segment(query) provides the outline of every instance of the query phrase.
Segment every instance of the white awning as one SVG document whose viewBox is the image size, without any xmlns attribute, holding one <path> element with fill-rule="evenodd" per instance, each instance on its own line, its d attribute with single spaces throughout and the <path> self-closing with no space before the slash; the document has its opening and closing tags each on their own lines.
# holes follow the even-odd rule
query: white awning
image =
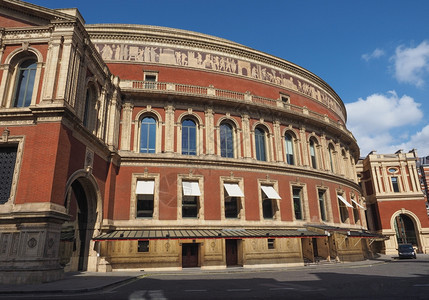
<svg viewBox="0 0 429 300">
<path fill-rule="evenodd" d="M 154 182 L 153 180 L 151 181 L 137 181 L 136 192 L 136 194 L 153 195 L 154 193 Z"/>
<path fill-rule="evenodd" d="M 266 186 L 262 185 L 261 188 L 263 192 L 264 192 L 268 199 L 281 199 L 281 198 L 274 188 L 271 186 Z"/>
<path fill-rule="evenodd" d="M 349 203 L 348 203 L 346 199 L 344 199 L 341 195 L 337 195 L 338 199 L 344 203 L 347 207 L 353 208 L 353 206 Z"/>
<path fill-rule="evenodd" d="M 244 195 L 240 188 L 238 184 L 234 183 L 224 183 L 224 187 L 228 195 L 228 196 L 233 197 L 244 197 Z"/>
<path fill-rule="evenodd" d="M 356 204 L 356 205 L 362 209 L 366 209 L 365 208 L 352 198 L 351 197 L 351 201 Z"/>
<path fill-rule="evenodd" d="M 196 182 L 182 181 L 183 195 L 188 196 L 201 196 L 201 192 L 200 191 L 198 182 Z"/>
</svg>

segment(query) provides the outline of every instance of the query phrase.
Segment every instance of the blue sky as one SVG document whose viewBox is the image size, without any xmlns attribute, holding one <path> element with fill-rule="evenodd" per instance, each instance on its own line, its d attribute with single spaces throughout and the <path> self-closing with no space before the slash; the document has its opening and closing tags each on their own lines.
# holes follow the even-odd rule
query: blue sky
<svg viewBox="0 0 429 300">
<path fill-rule="evenodd" d="M 419 156 L 429 156 L 429 0 L 356 0 L 352 1 L 340 0 L 296 0 L 284 1 L 220 0 L 216 1 L 166 0 L 149 1 L 137 0 L 114 1 L 106 0 L 32 0 L 31 3 L 51 8 L 77 7 L 88 24 L 101 23 L 120 23 L 154 25 L 184 29 L 221 37 L 282 58 L 304 67 L 322 78 L 335 90 L 345 103 L 348 111 L 348 127 L 356 138 L 361 149 L 361 156 L 365 156 L 372 150 L 382 153 L 393 153 L 400 149 L 407 151 L 417 148 Z"/>
</svg>

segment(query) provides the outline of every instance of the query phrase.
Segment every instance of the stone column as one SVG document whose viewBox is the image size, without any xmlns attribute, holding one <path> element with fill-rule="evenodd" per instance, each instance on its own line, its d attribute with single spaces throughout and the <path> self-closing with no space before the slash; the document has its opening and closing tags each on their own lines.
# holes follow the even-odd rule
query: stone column
<svg viewBox="0 0 429 300">
<path fill-rule="evenodd" d="M 127 103 L 124 103 L 122 108 L 123 112 L 122 116 L 122 120 L 121 125 L 122 123 L 121 138 L 121 150 L 126 150 L 130 151 L 131 137 L 131 133 L 132 115 L 133 105 L 129 102 L 125 102 Z"/>
</svg>

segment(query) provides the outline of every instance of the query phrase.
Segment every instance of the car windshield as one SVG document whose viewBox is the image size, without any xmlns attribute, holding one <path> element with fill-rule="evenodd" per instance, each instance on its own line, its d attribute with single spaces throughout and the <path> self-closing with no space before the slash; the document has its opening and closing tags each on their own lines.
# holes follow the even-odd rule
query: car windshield
<svg viewBox="0 0 429 300">
<path fill-rule="evenodd" d="M 406 250 L 413 250 L 413 249 L 412 245 L 399 245 L 399 250 L 405 251 Z"/>
</svg>

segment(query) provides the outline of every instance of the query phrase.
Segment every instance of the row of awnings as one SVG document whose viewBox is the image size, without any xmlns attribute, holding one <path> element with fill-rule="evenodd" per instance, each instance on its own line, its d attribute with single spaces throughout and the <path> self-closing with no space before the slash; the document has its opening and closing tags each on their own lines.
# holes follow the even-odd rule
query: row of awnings
<svg viewBox="0 0 429 300">
<path fill-rule="evenodd" d="M 198 182 L 190 181 L 182 181 L 183 196 L 201 196 L 201 193 Z M 136 188 L 136 194 L 147 195 L 154 195 L 154 180 L 146 180 L 144 181 L 138 181 Z M 244 197 L 244 194 L 240 187 L 237 183 L 224 183 L 224 187 L 228 196 L 231 197 Z M 266 186 L 262 185 L 261 188 L 263 192 L 264 192 L 268 199 L 281 199 L 281 198 L 276 191 L 272 186 Z"/>
<path fill-rule="evenodd" d="M 346 207 L 352 208 L 352 209 L 354 208 L 345 198 L 338 194 L 337 195 L 338 199 L 346 205 Z M 351 201 L 360 208 L 362 209 L 366 209 L 365 208 L 352 198 L 351 197 Z"/>
<path fill-rule="evenodd" d="M 190 181 L 182 181 L 183 195 L 186 196 L 201 196 L 201 193 L 198 182 Z M 145 181 L 137 181 L 136 194 L 149 195 L 154 195 L 154 180 L 147 180 Z M 224 187 L 229 197 L 244 197 L 244 194 L 240 187 L 237 183 L 224 183 Z M 266 185 L 262 185 L 261 188 L 264 193 L 268 199 L 276 200 L 281 198 L 275 189 L 271 186 Z M 348 207 L 353 209 L 353 206 L 341 195 L 337 194 L 338 199 Z M 357 206 L 362 209 L 365 208 L 352 198 L 351 197 L 351 201 Z"/>
<path fill-rule="evenodd" d="M 237 239 L 242 238 L 299 238 L 326 237 L 326 234 L 304 229 L 234 229 L 236 228 L 229 229 L 226 228 L 222 229 L 174 229 L 152 230 L 120 230 L 104 233 L 92 239 L 96 241 L 117 240 L 137 240 L 160 239 L 188 239 L 229 238 L 233 238 Z"/>
</svg>

